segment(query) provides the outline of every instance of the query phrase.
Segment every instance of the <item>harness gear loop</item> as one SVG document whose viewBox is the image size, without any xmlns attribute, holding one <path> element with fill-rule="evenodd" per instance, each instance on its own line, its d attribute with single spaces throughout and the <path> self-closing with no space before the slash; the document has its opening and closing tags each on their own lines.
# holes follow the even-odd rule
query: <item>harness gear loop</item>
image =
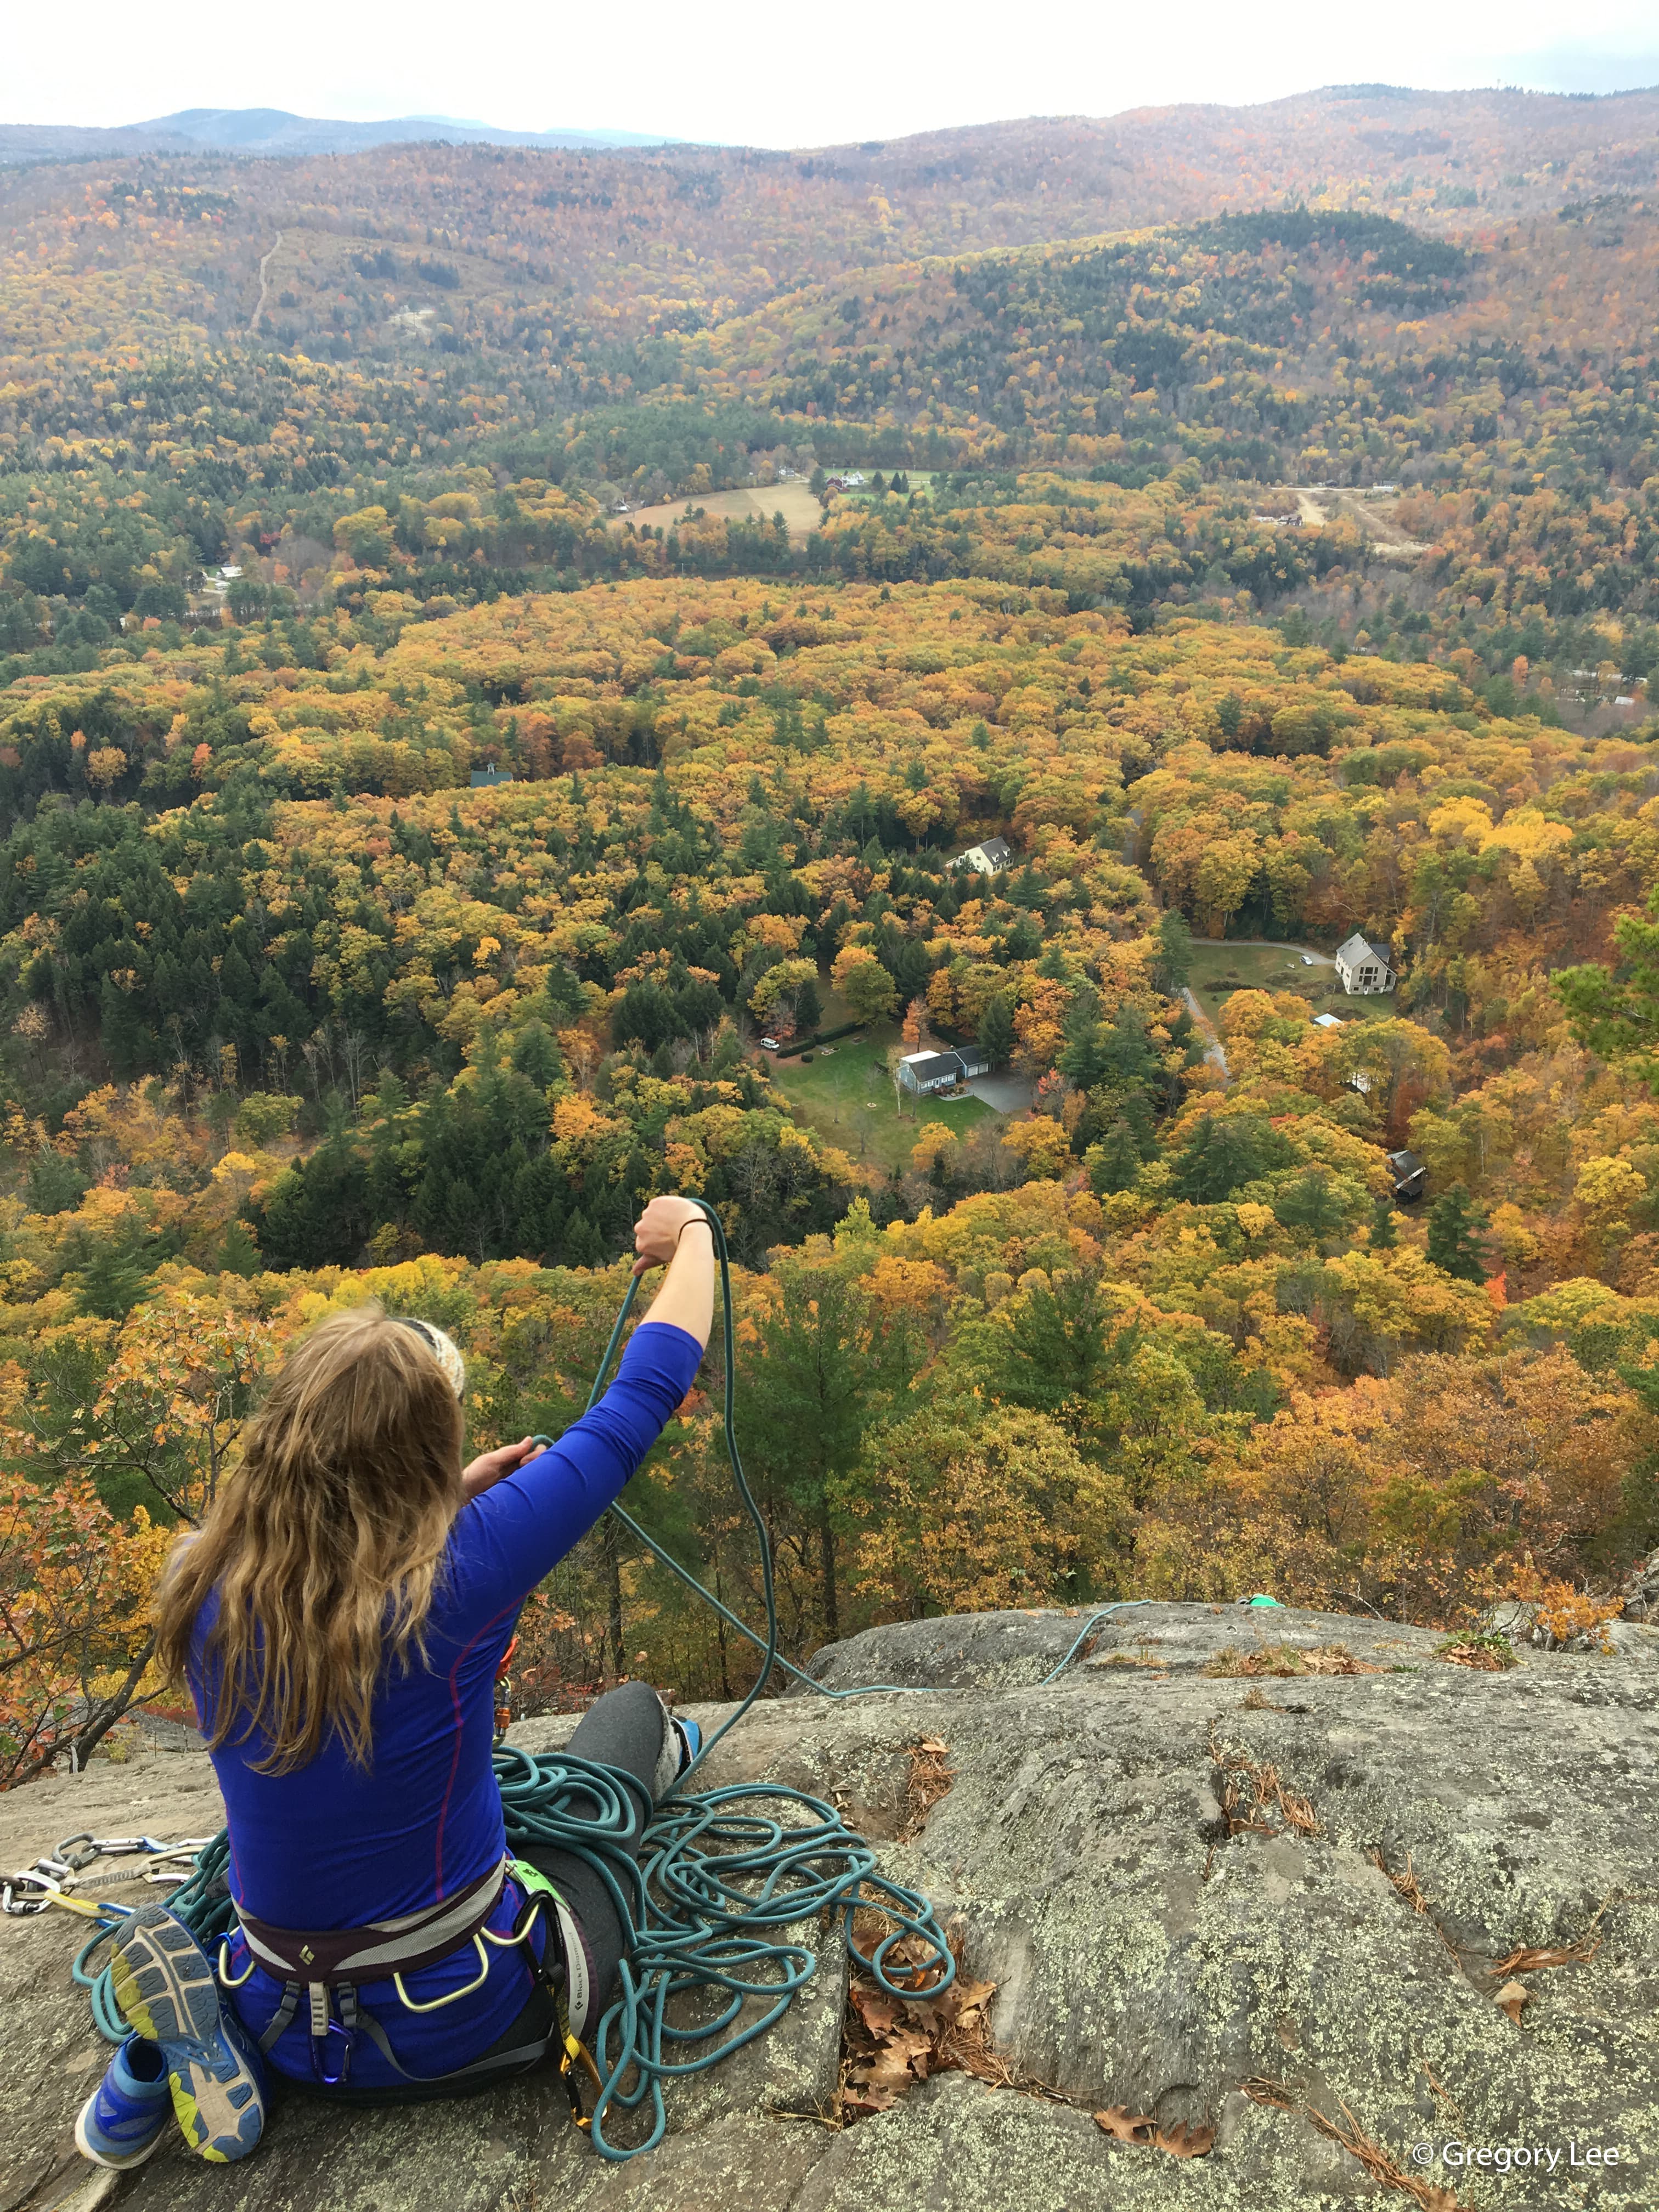
<svg viewBox="0 0 1659 2212">
<path fill-rule="evenodd" d="M 248 1965 L 240 1977 L 232 1977 L 228 1971 L 229 1957 L 229 1936 L 221 1937 L 217 1965 L 217 1978 L 222 1988 L 233 1990 L 246 1983 L 258 1969 L 258 1960 L 250 1951 Z"/>
<path fill-rule="evenodd" d="M 475 1993 L 487 1980 L 495 1951 L 528 1945 L 538 1921 L 548 1924 L 540 1955 L 532 1954 L 532 1972 L 554 2001 L 555 2024 L 540 2041 L 519 2056 L 532 2064 L 557 2041 L 567 2046 L 563 2071 L 573 2046 L 598 2081 L 597 2067 L 571 2029 L 573 2019 L 586 2025 L 592 1975 L 580 1925 L 556 1887 L 536 1869 L 522 1862 L 505 1862 L 443 1909 L 338 1932 L 279 1930 L 256 1920 L 241 1924 L 250 1962 L 240 1978 L 231 1975 L 229 1934 L 220 1940 L 216 1978 L 226 1990 L 241 1987 L 260 1965 L 275 1965 L 285 1976 L 281 2002 L 259 2039 L 260 2050 L 270 2052 L 298 2015 L 302 1997 L 308 2007 L 310 2066 L 319 2086 L 332 2089 L 346 2083 L 358 2034 L 367 2034 L 394 2071 L 408 2081 L 459 2081 L 475 2070 L 471 2066 L 436 2078 L 411 2075 L 396 2058 L 380 2019 L 361 2002 L 356 1984 L 366 1975 L 391 1981 L 400 2005 L 412 2014 L 431 2014 Z M 409 1993 L 403 1975 L 453 1955 L 470 1943 L 478 1959 L 478 1974 L 437 1998 L 423 2002 Z M 499 1934 L 485 1923 L 510 1875 L 526 1893 L 510 1929 Z M 471 1923 L 453 1926 L 434 1944 L 433 1931 L 464 1909 Z"/>
<path fill-rule="evenodd" d="M 422 2002 L 412 1998 L 405 1988 L 401 1972 L 393 1972 L 392 1979 L 400 2002 L 407 2011 L 417 2014 L 427 2014 L 444 2008 L 449 2004 L 474 1993 L 483 1986 L 489 1975 L 491 1963 L 483 1934 L 480 1930 L 471 1938 L 479 1962 L 479 1972 L 473 1979 L 434 2000 Z"/>
</svg>

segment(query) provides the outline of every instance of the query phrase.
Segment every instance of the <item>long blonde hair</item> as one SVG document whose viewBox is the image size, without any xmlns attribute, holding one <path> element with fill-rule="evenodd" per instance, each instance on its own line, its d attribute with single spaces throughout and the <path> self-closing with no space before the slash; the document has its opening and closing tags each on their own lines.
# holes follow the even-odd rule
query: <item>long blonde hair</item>
<svg viewBox="0 0 1659 2212">
<path fill-rule="evenodd" d="M 269 1746 L 256 1771 L 283 1774 L 307 1763 L 335 1729 L 358 1765 L 370 1763 L 372 1701 L 383 1669 L 424 1654 L 423 1633 L 452 1523 L 464 1500 L 461 1479 L 462 1407 L 430 1334 L 394 1320 L 372 1303 L 322 1322 L 288 1356 L 244 1438 L 243 1457 L 201 1528 L 175 1549 L 157 1600 L 157 1656 L 175 1680 L 184 1677 L 196 1613 L 216 1585 L 220 1605 L 203 1654 L 217 1694 L 201 1718 L 212 1747 L 264 1733 Z"/>
</svg>

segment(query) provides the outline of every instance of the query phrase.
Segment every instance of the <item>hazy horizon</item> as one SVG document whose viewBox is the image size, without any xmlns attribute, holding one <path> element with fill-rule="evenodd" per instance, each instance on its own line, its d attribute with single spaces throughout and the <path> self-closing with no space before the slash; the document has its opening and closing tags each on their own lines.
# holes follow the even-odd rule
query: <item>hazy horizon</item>
<svg viewBox="0 0 1659 2212">
<path fill-rule="evenodd" d="M 511 0 L 494 16 L 490 40 L 457 50 L 449 18 L 428 0 L 411 0 L 392 44 L 380 24 L 357 21 L 317 0 L 295 0 L 282 50 L 270 52 L 262 25 L 224 21 L 207 49 L 184 35 L 195 15 L 165 0 L 139 23 L 111 0 L 88 0 L 75 70 L 64 71 L 58 27 L 45 18 L 21 21 L 10 37 L 4 122 L 13 126 L 121 128 L 192 109 L 273 108 L 312 119 L 362 124 L 419 119 L 506 132 L 611 133 L 769 148 L 819 146 L 1054 115 L 1100 117 L 1183 103 L 1249 107 L 1337 84 L 1386 82 L 1427 93 L 1494 88 L 1598 95 L 1659 85 L 1659 45 L 1650 8 L 1633 0 L 1584 0 L 1573 40 L 1561 39 L 1559 12 L 1543 0 L 1400 0 L 1383 42 L 1372 23 L 1332 17 L 1308 0 L 1283 0 L 1246 22 L 1217 0 L 1199 0 L 1175 49 L 1159 23 L 1115 19 L 1064 0 L 1028 13 L 1018 46 L 1008 45 L 1003 16 L 970 1 L 943 42 L 933 14 L 846 0 L 831 58 L 817 39 L 747 0 L 717 0 L 692 22 L 662 0 L 644 0 L 630 15 L 627 74 L 620 80 L 609 18 L 548 14 Z"/>
</svg>

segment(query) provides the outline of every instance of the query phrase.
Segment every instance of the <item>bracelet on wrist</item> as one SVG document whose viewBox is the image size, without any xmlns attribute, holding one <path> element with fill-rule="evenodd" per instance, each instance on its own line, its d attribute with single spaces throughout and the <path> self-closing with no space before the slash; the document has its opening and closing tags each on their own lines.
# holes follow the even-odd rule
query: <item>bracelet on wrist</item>
<svg viewBox="0 0 1659 2212">
<path fill-rule="evenodd" d="M 706 1215 L 700 1213 L 694 1218 L 684 1223 L 676 1238 L 676 1250 L 681 1238 L 690 1229 L 700 1227 L 708 1231 L 712 1237 L 712 1225 Z"/>
</svg>

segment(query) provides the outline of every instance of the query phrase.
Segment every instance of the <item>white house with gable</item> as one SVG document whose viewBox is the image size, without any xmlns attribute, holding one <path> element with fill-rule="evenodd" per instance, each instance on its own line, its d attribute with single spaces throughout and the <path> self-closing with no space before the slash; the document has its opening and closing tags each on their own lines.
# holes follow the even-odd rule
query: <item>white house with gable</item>
<svg viewBox="0 0 1659 2212">
<path fill-rule="evenodd" d="M 1376 944 L 1357 932 L 1337 950 L 1334 960 L 1342 987 L 1350 995 L 1390 992 L 1395 988 L 1396 974 L 1392 949 L 1390 945 Z"/>
<path fill-rule="evenodd" d="M 994 876 L 1006 872 L 1012 866 L 1014 856 L 1007 842 L 1000 837 L 992 837 L 970 848 L 957 857 L 953 865 L 957 867 L 965 866 L 987 876 Z"/>
</svg>

